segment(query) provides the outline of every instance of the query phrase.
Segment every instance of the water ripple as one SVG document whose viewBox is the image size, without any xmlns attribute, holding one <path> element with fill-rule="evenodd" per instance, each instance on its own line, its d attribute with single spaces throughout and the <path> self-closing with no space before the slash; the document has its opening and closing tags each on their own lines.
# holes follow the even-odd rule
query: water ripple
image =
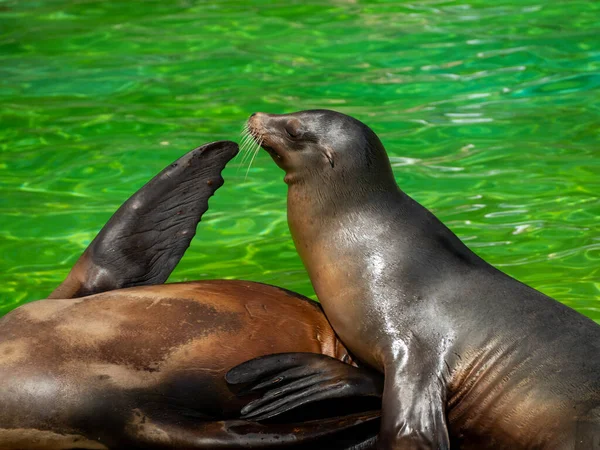
<svg viewBox="0 0 600 450">
<path fill-rule="evenodd" d="M 43 0 L 37 2 L 9 0 L 0 5 L 2 32 L 0 36 L 0 168 L 2 180 L 0 244 L 1 312 L 49 293 L 118 205 L 157 171 L 189 149 L 210 140 L 235 138 L 249 113 L 260 110 L 279 112 L 329 106 L 365 120 L 381 137 L 389 151 L 396 178 L 403 189 L 431 209 L 483 257 L 522 280 L 600 321 L 599 245 L 600 139 L 600 50 L 600 3 L 579 0 L 563 3 L 549 0 L 489 1 L 420 0 L 415 2 L 303 1 L 252 4 L 233 1 L 194 2 L 118 2 Z M 286 223 L 283 175 L 263 152 L 258 154 L 251 168 L 235 160 L 225 171 L 226 184 L 213 199 L 195 240 L 171 280 L 217 277 L 245 278 L 278 284 L 313 296 L 310 284 L 292 245 Z"/>
</svg>

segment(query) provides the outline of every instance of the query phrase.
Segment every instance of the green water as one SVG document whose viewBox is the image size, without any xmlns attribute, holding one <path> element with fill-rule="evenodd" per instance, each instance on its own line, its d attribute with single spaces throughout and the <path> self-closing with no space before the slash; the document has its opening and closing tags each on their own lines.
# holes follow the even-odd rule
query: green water
<svg viewBox="0 0 600 450">
<path fill-rule="evenodd" d="M 317 107 L 337 109 L 363 120 L 378 133 L 390 153 L 399 186 L 439 216 L 478 254 L 508 273 L 600 322 L 600 3 L 591 1 L 522 0 L 412 1 L 401 2 L 323 1 L 250 2 L 242 1 L 132 1 L 0 0 L 0 259 L 0 313 L 50 293 L 113 211 L 151 176 L 188 150 L 213 139 L 239 139 L 242 124 L 253 111 L 284 112 Z M 238 157 L 225 171 L 226 184 L 213 199 L 192 245 L 170 281 L 210 278 L 241 278 L 277 284 L 312 296 L 311 286 L 294 249 L 286 226 L 283 174 L 262 151 L 250 167 Z"/>
</svg>

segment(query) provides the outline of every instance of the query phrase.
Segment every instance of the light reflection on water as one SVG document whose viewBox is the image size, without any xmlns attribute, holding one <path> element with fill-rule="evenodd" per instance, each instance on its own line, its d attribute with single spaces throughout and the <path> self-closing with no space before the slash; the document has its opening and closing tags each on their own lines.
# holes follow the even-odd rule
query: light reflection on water
<svg viewBox="0 0 600 450">
<path fill-rule="evenodd" d="M 518 0 L 457 2 L 444 0 L 388 3 L 335 1 L 289 2 L 277 6 L 261 1 L 251 7 L 245 2 L 117 2 L 47 0 L 38 2 L 6 1 L 0 3 L 1 190 L 0 271 L 1 312 L 50 292 L 119 204 L 159 170 L 186 151 L 212 139 L 240 139 L 239 128 L 252 111 L 283 112 L 324 106 L 354 115 L 372 126 L 387 147 L 399 185 L 440 217 L 479 254 L 512 275 L 600 321 L 599 159 L 600 3 L 580 0 L 569 2 Z M 280 170 L 261 151 L 250 169 L 237 158 L 225 171 L 226 184 L 212 200 L 196 239 L 170 280 L 229 277 L 265 281 L 312 295 L 310 284 L 291 243 L 285 219 L 285 191 Z"/>
</svg>

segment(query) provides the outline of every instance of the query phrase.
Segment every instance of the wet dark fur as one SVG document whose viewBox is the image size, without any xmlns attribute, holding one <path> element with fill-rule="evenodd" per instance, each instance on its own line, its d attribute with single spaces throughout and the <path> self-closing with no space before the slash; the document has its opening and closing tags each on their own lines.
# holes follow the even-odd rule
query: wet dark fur
<svg viewBox="0 0 600 450">
<path fill-rule="evenodd" d="M 315 110 L 282 115 L 257 113 L 249 119 L 249 131 L 259 138 L 276 163 L 287 172 L 284 179 L 288 185 L 288 220 L 295 245 L 310 275 L 315 291 L 336 333 L 357 357 L 386 374 L 380 437 L 382 448 L 419 448 L 520 449 L 571 449 L 600 441 L 600 327 L 590 319 L 497 270 L 473 253 L 436 217 L 398 188 L 385 149 L 375 134 L 358 120 L 333 111 Z"/>
<path fill-rule="evenodd" d="M 298 294 L 271 286 L 249 282 L 220 280 L 162 285 L 187 248 L 210 197 L 222 183 L 220 172 L 237 151 L 236 143 L 218 142 L 199 147 L 170 165 L 129 199 L 108 222 L 74 266 L 66 280 L 47 299 L 22 306 L 0 319 L 0 443 L 2 450 L 121 449 L 305 448 L 319 445 L 329 448 L 350 448 L 371 439 L 378 427 L 379 405 L 375 402 L 372 412 L 357 399 L 350 411 L 342 400 L 305 408 L 291 404 L 283 407 L 269 424 L 239 420 L 241 408 L 261 392 L 241 397 L 237 388 L 226 384 L 225 372 L 246 360 L 276 352 L 314 352 L 301 355 L 332 356 L 315 364 L 311 357 L 304 356 L 303 365 L 320 370 L 314 381 L 324 380 L 320 392 L 326 396 L 331 391 L 326 381 L 351 367 L 353 380 L 370 386 L 371 380 L 380 381 L 380 375 L 341 363 L 349 355 L 334 334 L 319 306 Z M 343 401 L 359 392 L 341 380 L 344 387 Z M 378 400 L 381 388 L 369 392 Z M 146 285 L 125 290 L 121 287 Z"/>
</svg>

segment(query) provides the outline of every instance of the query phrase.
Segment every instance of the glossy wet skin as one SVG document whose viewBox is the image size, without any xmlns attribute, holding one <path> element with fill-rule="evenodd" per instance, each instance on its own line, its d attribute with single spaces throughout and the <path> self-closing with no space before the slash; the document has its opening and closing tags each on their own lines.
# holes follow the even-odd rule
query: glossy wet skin
<svg viewBox="0 0 600 450">
<path fill-rule="evenodd" d="M 386 374 L 381 439 L 384 448 L 448 448 L 450 442 L 463 448 L 572 448 L 576 439 L 594 439 L 592 428 L 600 429 L 600 329 L 593 321 L 496 270 L 472 252 L 432 214 L 397 188 L 385 150 L 374 133 L 359 121 L 334 111 L 316 110 L 284 115 L 254 114 L 249 120 L 250 131 L 266 144 L 276 163 L 285 170 L 288 187 L 288 222 L 297 249 L 307 269 L 316 292 L 335 331 L 354 354 Z"/>
<path fill-rule="evenodd" d="M 275 287 L 251 282 L 219 280 L 162 285 L 183 255 L 214 192 L 224 183 L 219 173 L 237 152 L 237 144 L 223 140 L 196 148 L 168 166 L 133 195 L 114 214 L 79 259 L 63 283 L 46 299 L 23 306 L 0 318 L 0 447 L 7 450 L 126 449 L 304 448 L 314 444 L 341 449 L 372 440 L 379 415 L 378 405 L 355 397 L 381 398 L 381 376 L 339 361 L 352 362 L 347 351 L 335 335 L 318 305 L 298 294 Z M 241 408 L 262 389 L 252 390 L 250 396 L 238 396 L 240 388 L 246 389 L 243 370 L 230 386 L 225 381 L 225 374 L 239 363 L 275 352 L 301 356 L 302 363 L 291 366 L 313 375 L 308 386 L 323 399 L 350 399 L 356 408 L 350 413 L 332 403 L 319 405 L 319 419 L 308 410 L 294 410 L 308 403 L 276 404 L 277 410 L 264 411 L 270 417 L 292 412 L 278 424 L 239 420 Z M 273 369 L 270 359 L 251 364 L 259 373 Z"/>
<path fill-rule="evenodd" d="M 201 423 L 237 418 L 248 398 L 238 398 L 225 382 L 225 373 L 234 366 L 252 358 L 269 354 L 292 351 L 320 353 L 341 359 L 347 359 L 347 352 L 337 339 L 317 304 L 275 287 L 242 281 L 206 281 L 118 290 L 79 299 L 45 300 L 24 305 L 0 319 L 0 399 L 0 447 L 9 449 L 16 430 L 66 434 L 80 437 L 95 436 L 97 447 L 122 448 L 126 443 L 133 447 L 147 429 L 133 425 L 143 419 L 159 429 L 171 422 L 194 417 L 198 429 Z"/>
<path fill-rule="evenodd" d="M 355 333 L 357 323 L 362 322 L 361 314 L 355 314 L 346 307 L 346 298 L 361 297 L 363 286 L 347 284 L 348 274 L 333 270 L 341 261 L 358 270 L 353 253 L 359 241 L 366 236 L 362 233 L 353 234 L 349 221 L 364 221 L 363 226 L 375 229 L 368 216 L 364 215 L 364 205 L 370 203 L 368 199 L 388 190 L 393 193 L 398 192 L 386 154 L 375 133 L 356 119 L 329 110 L 312 110 L 283 115 L 254 113 L 248 121 L 250 131 L 286 173 L 284 180 L 288 185 L 288 222 L 297 249 L 307 268 L 314 288 L 336 332 L 343 336 Z M 360 348 L 352 349 L 362 360 L 383 371 L 383 357 L 367 338 L 356 339 Z M 349 246 L 348 252 L 334 256 L 322 250 L 341 246 Z M 374 239 L 373 244 L 383 253 L 388 246 L 386 242 Z M 355 274 L 359 280 L 369 275 L 367 271 Z M 381 180 L 387 180 L 389 185 L 381 188 Z M 331 306 L 340 299 L 340 308 Z M 357 152 L 355 148 L 364 148 L 365 152 Z M 357 309 L 362 309 L 364 305 L 356 304 Z M 378 282 L 373 278 L 369 284 Z"/>
</svg>

